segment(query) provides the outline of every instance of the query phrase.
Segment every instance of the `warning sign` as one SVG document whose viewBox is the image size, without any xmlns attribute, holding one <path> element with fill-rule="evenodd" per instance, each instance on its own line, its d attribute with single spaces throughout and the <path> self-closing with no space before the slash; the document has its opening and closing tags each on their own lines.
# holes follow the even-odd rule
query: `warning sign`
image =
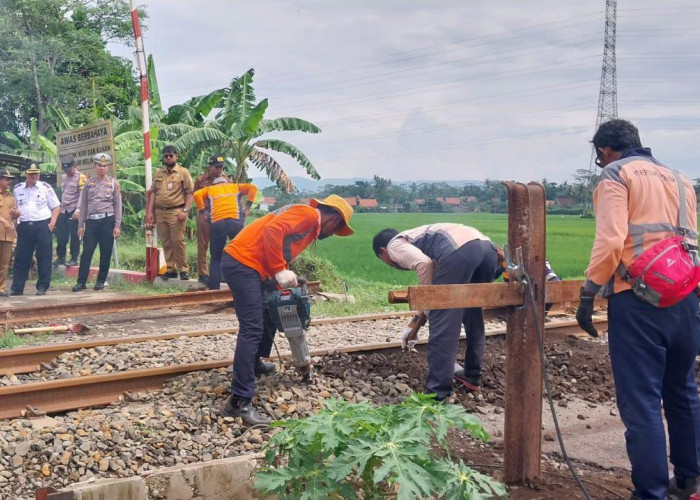
<svg viewBox="0 0 700 500">
<path fill-rule="evenodd" d="M 104 120 L 83 127 L 57 132 L 56 138 L 59 161 L 59 170 L 61 163 L 70 159 L 74 159 L 79 171 L 90 177 L 94 177 L 95 173 L 93 158 L 95 154 L 104 153 L 109 154 L 111 158 L 115 160 L 113 133 L 111 120 Z M 110 168 L 109 175 L 115 177 L 116 167 L 114 163 Z M 57 172 L 58 182 L 60 183 L 60 172 Z"/>
</svg>

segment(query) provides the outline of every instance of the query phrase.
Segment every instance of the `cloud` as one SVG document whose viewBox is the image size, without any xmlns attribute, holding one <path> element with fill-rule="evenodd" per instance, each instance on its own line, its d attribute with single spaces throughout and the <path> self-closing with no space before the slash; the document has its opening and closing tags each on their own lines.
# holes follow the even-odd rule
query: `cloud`
<svg viewBox="0 0 700 500">
<path fill-rule="evenodd" d="M 603 46 L 604 2 L 577 1 L 509 1 L 477 2 L 404 0 L 304 1 L 261 0 L 254 2 L 155 0 L 148 2 L 149 28 L 145 35 L 145 49 L 155 57 L 164 103 L 172 105 L 222 86 L 252 66 L 256 69 L 255 86 L 259 98 L 270 98 L 269 116 L 298 116 L 318 124 L 324 131 L 319 135 L 296 134 L 288 137 L 312 159 L 324 177 L 387 176 L 401 181 L 430 177 L 444 179 L 483 178 L 529 180 L 545 178 L 557 181 L 570 180 L 574 170 L 590 166 L 589 140 L 595 130 Z M 617 32 L 618 100 L 619 114 L 638 123 L 644 139 L 662 161 L 700 177 L 694 136 L 700 117 L 697 55 L 699 8 L 691 5 L 662 6 L 652 0 L 641 0 L 618 7 Z M 280 157 L 282 165 L 296 176 L 300 168 Z"/>
</svg>

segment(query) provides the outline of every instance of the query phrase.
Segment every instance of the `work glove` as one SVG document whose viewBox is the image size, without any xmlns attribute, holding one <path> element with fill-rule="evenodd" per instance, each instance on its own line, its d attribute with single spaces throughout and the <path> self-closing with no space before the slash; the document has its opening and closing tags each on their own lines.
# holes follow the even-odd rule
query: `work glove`
<svg viewBox="0 0 700 500">
<path fill-rule="evenodd" d="M 402 350 L 410 350 L 414 348 L 417 342 L 418 338 L 418 333 L 411 339 L 408 338 L 412 331 L 412 328 L 409 326 L 404 329 L 401 336 Z"/>
<path fill-rule="evenodd" d="M 275 278 L 280 288 L 285 289 L 292 288 L 298 286 L 297 276 L 293 271 L 289 270 L 283 270 L 275 274 Z"/>
<path fill-rule="evenodd" d="M 592 337 L 597 338 L 599 334 L 595 327 L 593 326 L 592 317 L 594 309 L 594 304 L 595 294 L 581 287 L 580 296 L 580 302 L 576 314 L 576 319 L 580 328 L 588 333 Z"/>
</svg>

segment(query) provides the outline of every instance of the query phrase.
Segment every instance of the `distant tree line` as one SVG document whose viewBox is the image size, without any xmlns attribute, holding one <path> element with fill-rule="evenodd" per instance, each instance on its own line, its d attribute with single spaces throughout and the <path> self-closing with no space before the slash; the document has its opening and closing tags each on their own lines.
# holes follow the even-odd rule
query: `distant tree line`
<svg viewBox="0 0 700 500">
<path fill-rule="evenodd" d="M 345 198 L 373 199 L 378 201 L 378 208 L 369 208 L 357 207 L 361 211 L 416 212 L 440 212 L 459 211 L 503 213 L 507 211 L 507 190 L 499 181 L 488 179 L 479 184 L 471 184 L 459 187 L 444 182 L 424 183 L 400 183 L 375 175 L 371 181 L 358 181 L 350 185 L 326 185 L 321 190 L 311 193 L 284 193 L 279 188 L 272 186 L 263 189 L 264 196 L 276 198 L 276 206 L 297 202 L 310 196 L 326 196 L 330 194 L 336 194 Z M 565 181 L 559 184 L 545 179 L 541 181 L 545 188 L 549 213 L 574 214 L 581 214 L 591 202 L 587 170 L 580 170 L 573 182 Z M 597 183 L 597 177 L 592 181 Z"/>
</svg>

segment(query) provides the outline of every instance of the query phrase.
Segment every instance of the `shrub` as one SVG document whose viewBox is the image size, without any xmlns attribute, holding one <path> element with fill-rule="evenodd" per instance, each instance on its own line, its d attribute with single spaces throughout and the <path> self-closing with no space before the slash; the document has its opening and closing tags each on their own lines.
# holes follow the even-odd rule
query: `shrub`
<svg viewBox="0 0 700 500">
<path fill-rule="evenodd" d="M 459 461 L 451 460 L 446 440 L 448 429 L 452 427 L 468 430 L 473 437 L 486 441 L 489 435 L 474 416 L 470 415 L 460 406 L 434 402 L 434 395 L 413 394 L 400 404 L 375 407 L 367 403 L 350 403 L 336 399 L 327 400 L 325 409 L 307 418 L 272 423 L 284 429 L 272 437 L 265 449 L 266 465 L 255 472 L 255 488 L 267 494 L 277 494 L 280 499 L 313 498 L 335 499 L 348 498 L 397 498 L 401 500 L 435 496 L 447 499 L 487 498 L 506 495 L 505 486 Z M 446 457 L 439 456 L 433 444 L 443 447 Z"/>
</svg>

